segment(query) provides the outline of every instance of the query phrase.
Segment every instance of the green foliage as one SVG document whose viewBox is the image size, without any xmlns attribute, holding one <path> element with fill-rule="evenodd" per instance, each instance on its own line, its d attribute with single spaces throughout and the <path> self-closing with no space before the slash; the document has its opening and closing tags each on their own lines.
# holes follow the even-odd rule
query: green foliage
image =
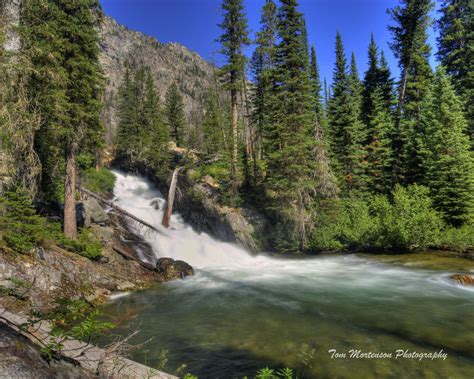
<svg viewBox="0 0 474 379">
<path fill-rule="evenodd" d="M 102 246 L 99 240 L 88 230 L 84 228 L 79 229 L 76 240 L 73 240 L 63 237 L 62 233 L 56 233 L 56 241 L 59 245 L 67 250 L 72 251 L 80 255 L 93 260 L 97 259 L 101 256 Z"/>
<path fill-rule="evenodd" d="M 432 207 L 432 202 L 428 195 L 428 189 L 415 185 L 405 188 L 400 186 L 396 186 L 390 199 L 381 195 L 373 195 L 363 198 L 349 198 L 336 201 L 318 217 L 316 230 L 313 235 L 312 246 L 314 250 L 405 249 L 411 250 L 425 248 L 435 245 L 443 225 L 441 217 Z"/>
<path fill-rule="evenodd" d="M 179 91 L 177 84 L 174 82 L 168 89 L 166 96 L 165 111 L 166 121 L 170 134 L 178 147 L 185 146 L 188 139 L 187 133 L 188 133 L 187 119 L 184 111 L 184 107 L 181 93 Z"/>
<path fill-rule="evenodd" d="M 94 309 L 84 300 L 78 300 L 63 298 L 59 298 L 53 300 L 54 308 L 46 313 L 35 312 L 31 322 L 35 323 L 41 320 L 49 320 L 52 324 L 52 329 L 50 334 L 50 338 L 46 345 L 41 349 L 41 353 L 48 359 L 51 359 L 64 348 L 64 342 L 70 339 L 75 339 L 90 342 L 107 333 L 114 325 L 108 322 L 103 322 L 99 320 L 100 314 L 99 310 Z"/>
<path fill-rule="evenodd" d="M 470 223 L 471 224 L 465 224 L 459 228 L 453 227 L 448 227 L 444 229 L 440 236 L 438 243 L 438 247 L 462 253 L 474 248 L 474 224 Z"/>
<path fill-rule="evenodd" d="M 119 120 L 116 141 L 117 149 L 116 156 L 119 163 L 129 169 L 141 164 L 145 164 L 161 175 L 166 175 L 169 169 L 170 155 L 168 150 L 169 132 L 164 120 L 158 94 L 149 67 L 141 67 L 133 74 L 128 67 L 119 89 L 118 100 L 118 114 Z"/>
<path fill-rule="evenodd" d="M 1 236 L 7 245 L 18 253 L 25 254 L 29 253 L 34 248 L 41 245 L 48 240 L 66 249 L 77 253 L 91 259 L 97 259 L 101 254 L 102 246 L 92 233 L 86 229 L 79 230 L 78 236 L 77 240 L 71 240 L 65 237 L 62 231 L 59 223 L 49 221 L 37 214 L 28 193 L 23 188 L 17 188 L 16 191 L 6 191 L 0 199 L 0 224 Z"/>
<path fill-rule="evenodd" d="M 440 11 L 441 15 L 437 22 L 439 32 L 438 43 L 438 50 L 437 55 L 442 65 L 446 68 L 446 72 L 451 76 L 457 93 L 464 102 L 465 106 L 465 116 L 468 123 L 467 133 L 473 141 L 474 139 L 474 78 L 473 74 L 474 70 L 474 3 L 469 0 L 446 0 L 442 2 Z"/>
<path fill-rule="evenodd" d="M 455 226 L 459 226 L 472 220 L 474 209 L 474 166 L 468 137 L 465 133 L 467 124 L 463 114 L 461 101 L 456 95 L 453 87 L 443 68 L 439 68 L 436 72 L 429 103 L 425 107 L 423 115 L 423 121 L 426 131 L 423 143 L 423 166 L 425 177 L 425 183 L 430 189 L 434 202 L 435 207 L 442 212 L 446 221 Z"/>
<path fill-rule="evenodd" d="M 402 72 L 399 90 L 400 94 L 395 121 L 394 151 L 395 161 L 395 174 L 398 182 L 405 184 L 421 182 L 423 174 L 420 168 L 421 162 L 419 138 L 424 132 L 421 122 L 421 111 L 428 91 L 432 74 L 429 59 L 431 49 L 427 42 L 427 30 L 431 23 L 430 13 L 434 4 L 430 0 L 402 0 L 401 4 L 390 10 L 390 14 L 396 25 L 388 26 L 392 34 L 392 42 L 390 46 L 395 56 L 399 61 L 399 65 Z"/>
<path fill-rule="evenodd" d="M 3 239 L 9 247 L 20 253 L 28 253 L 41 241 L 47 237 L 49 233 L 47 220 L 37 214 L 27 191 L 18 187 L 15 191 L 6 191 L 0 198 L 0 232 Z"/>
<path fill-rule="evenodd" d="M 72 3 L 64 0 L 58 1 L 26 1 L 22 11 L 22 53 L 30 59 L 32 67 L 29 77 L 28 94 L 34 102 L 41 116 L 41 126 L 35 136 L 35 149 L 41 161 L 43 171 L 41 188 L 48 199 L 62 201 L 65 155 L 74 155 L 80 150 L 95 154 L 96 149 L 102 145 L 102 126 L 100 121 L 101 97 L 104 82 L 98 58 L 99 54 L 99 39 L 96 27 L 99 19 L 100 6 L 97 0 L 80 0 Z"/>
<path fill-rule="evenodd" d="M 364 126 L 361 121 L 362 89 L 358 75 L 354 55 L 352 55 L 350 72 L 348 73 L 345 53 L 340 32 L 336 36 L 336 60 L 333 77 L 333 95 L 329 102 L 328 116 L 332 158 L 334 166 L 344 189 L 349 190 L 366 188 L 365 167 L 366 163 L 364 147 L 363 145 L 367 138 Z"/>
<path fill-rule="evenodd" d="M 241 89 L 244 77 L 244 67 L 246 62 L 246 58 L 243 50 L 246 45 L 251 44 L 248 37 L 247 22 L 244 12 L 243 0 L 222 0 L 223 21 L 219 26 L 222 30 L 222 34 L 218 40 L 221 44 L 221 54 L 227 58 L 227 63 L 221 67 L 221 76 L 225 82 L 225 88 L 232 91 L 237 91 Z"/>
<path fill-rule="evenodd" d="M 106 168 L 102 167 L 97 171 L 93 168 L 89 168 L 83 171 L 82 176 L 83 181 L 82 184 L 84 187 L 94 192 L 102 194 L 108 194 L 112 192 L 114 187 L 115 181 L 115 175 L 111 171 Z"/>
</svg>

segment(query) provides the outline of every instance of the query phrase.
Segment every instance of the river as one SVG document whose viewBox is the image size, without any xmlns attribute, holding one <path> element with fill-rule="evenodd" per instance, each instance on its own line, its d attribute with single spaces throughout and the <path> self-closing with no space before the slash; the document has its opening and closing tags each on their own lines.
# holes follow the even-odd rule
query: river
<svg viewBox="0 0 474 379">
<path fill-rule="evenodd" d="M 114 333 L 124 336 L 137 329 L 141 332 L 130 341 L 137 344 L 154 338 L 132 353 L 132 359 L 172 372 L 183 363 L 187 365 L 185 372 L 191 372 L 201 378 L 227 378 L 253 376 L 258 369 L 267 366 L 275 368 L 292 367 L 299 378 L 474 378 L 474 291 L 452 283 L 449 278 L 451 271 L 384 263 L 365 255 L 339 255 L 304 258 L 277 258 L 266 255 L 252 256 L 236 245 L 218 241 L 204 233 L 198 233 L 177 214 L 173 214 L 169 230 L 161 227 L 164 200 L 162 195 L 141 177 L 115 172 L 117 179 L 115 187 L 115 202 L 126 210 L 160 228 L 161 233 L 147 232 L 143 237 L 153 246 L 156 257 L 170 257 L 186 261 L 195 268 L 196 275 L 116 298 L 104 306 L 105 318 L 118 322 Z"/>
</svg>

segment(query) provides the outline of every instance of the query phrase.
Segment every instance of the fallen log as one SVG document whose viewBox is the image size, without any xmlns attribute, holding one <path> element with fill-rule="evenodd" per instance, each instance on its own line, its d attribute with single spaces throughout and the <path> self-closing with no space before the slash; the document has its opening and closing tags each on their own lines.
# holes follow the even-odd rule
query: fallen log
<svg viewBox="0 0 474 379">
<path fill-rule="evenodd" d="M 174 170 L 174 171 L 172 175 L 172 178 L 168 194 L 165 210 L 162 221 L 162 225 L 167 228 L 169 227 L 169 224 L 172 212 L 174 200 L 177 185 L 179 170 L 180 172 L 183 168 L 184 167 L 179 167 Z"/>
<path fill-rule="evenodd" d="M 116 245 L 112 245 L 112 249 L 126 259 L 135 261 L 145 268 L 154 272 L 155 268 L 151 263 L 145 262 L 141 260 L 137 257 L 130 254 L 123 249 Z"/>
<path fill-rule="evenodd" d="M 92 197 L 105 204 L 124 216 L 128 217 L 142 225 L 143 225 L 151 229 L 156 232 L 161 233 L 157 228 L 150 224 L 142 220 L 130 213 L 120 207 L 116 205 L 112 202 L 105 199 L 99 195 L 95 193 L 84 188 L 81 188 L 80 191 L 87 195 Z"/>
</svg>

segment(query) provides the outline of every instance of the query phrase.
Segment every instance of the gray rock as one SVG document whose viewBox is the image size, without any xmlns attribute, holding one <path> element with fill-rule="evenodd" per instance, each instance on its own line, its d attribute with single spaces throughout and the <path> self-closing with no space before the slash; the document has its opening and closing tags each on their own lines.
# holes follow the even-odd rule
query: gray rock
<svg viewBox="0 0 474 379">
<path fill-rule="evenodd" d="M 184 109 L 191 128 L 196 127 L 203 115 L 207 89 L 213 85 L 215 67 L 196 53 L 177 43 L 162 43 L 154 38 L 127 28 L 121 25 L 111 18 L 106 16 L 102 20 L 99 31 L 100 37 L 100 60 L 102 68 L 107 79 L 104 97 L 103 121 L 106 127 L 106 143 L 112 143 L 118 120 L 116 108 L 117 103 L 114 99 L 127 67 L 126 61 L 134 69 L 142 65 L 149 67 L 161 99 L 165 96 L 167 90 L 172 83 L 177 81 L 183 98 Z"/>
<path fill-rule="evenodd" d="M 194 270 L 190 265 L 183 261 L 179 260 L 175 260 L 171 258 L 159 258 L 156 264 L 156 268 L 159 273 L 163 276 L 164 280 L 181 279 L 185 277 L 194 275 Z"/>
<path fill-rule="evenodd" d="M 92 198 L 85 200 L 76 203 L 76 215 L 78 226 L 90 227 L 92 223 L 103 223 L 107 222 L 109 218 L 107 214 L 100 205 L 97 200 Z"/>
</svg>

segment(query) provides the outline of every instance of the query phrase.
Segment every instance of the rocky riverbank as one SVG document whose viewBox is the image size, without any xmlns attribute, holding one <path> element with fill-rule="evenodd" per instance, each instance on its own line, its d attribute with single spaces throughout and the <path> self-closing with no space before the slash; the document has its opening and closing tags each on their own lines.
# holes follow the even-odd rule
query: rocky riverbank
<svg viewBox="0 0 474 379">
<path fill-rule="evenodd" d="M 184 262 L 169 259 L 165 262 L 157 260 L 150 246 L 139 236 L 131 232 L 127 226 L 127 218 L 111 209 L 103 209 L 96 200 L 85 199 L 78 203 L 78 217 L 81 225 L 88 228 L 102 244 L 101 258 L 93 260 L 65 250 L 50 242 L 45 242 L 28 254 L 18 254 L 4 246 L 0 248 L 0 355 L 9 368 L 0 366 L 0 376 L 8 373 L 7 377 L 91 377 L 97 374 L 90 364 L 97 356 L 93 357 L 87 362 L 63 354 L 59 351 L 54 362 L 47 362 L 39 349 L 46 344 L 51 327 L 47 325 L 40 337 L 28 338 L 31 334 L 25 334 L 21 325 L 36 319 L 38 314 L 44 315 L 56 308 L 61 301 L 81 301 L 93 308 L 107 300 L 112 293 L 141 289 L 163 281 L 178 279 L 194 274 L 193 268 Z M 148 375 L 146 366 L 135 367 L 134 362 L 126 361 L 141 375 L 127 377 L 143 377 Z M 150 377 L 172 377 L 149 369 L 155 373 Z M 102 350 L 98 349 L 95 355 L 105 354 Z M 69 370 L 71 363 L 74 369 Z M 28 326 L 36 331 L 36 327 Z"/>
</svg>

